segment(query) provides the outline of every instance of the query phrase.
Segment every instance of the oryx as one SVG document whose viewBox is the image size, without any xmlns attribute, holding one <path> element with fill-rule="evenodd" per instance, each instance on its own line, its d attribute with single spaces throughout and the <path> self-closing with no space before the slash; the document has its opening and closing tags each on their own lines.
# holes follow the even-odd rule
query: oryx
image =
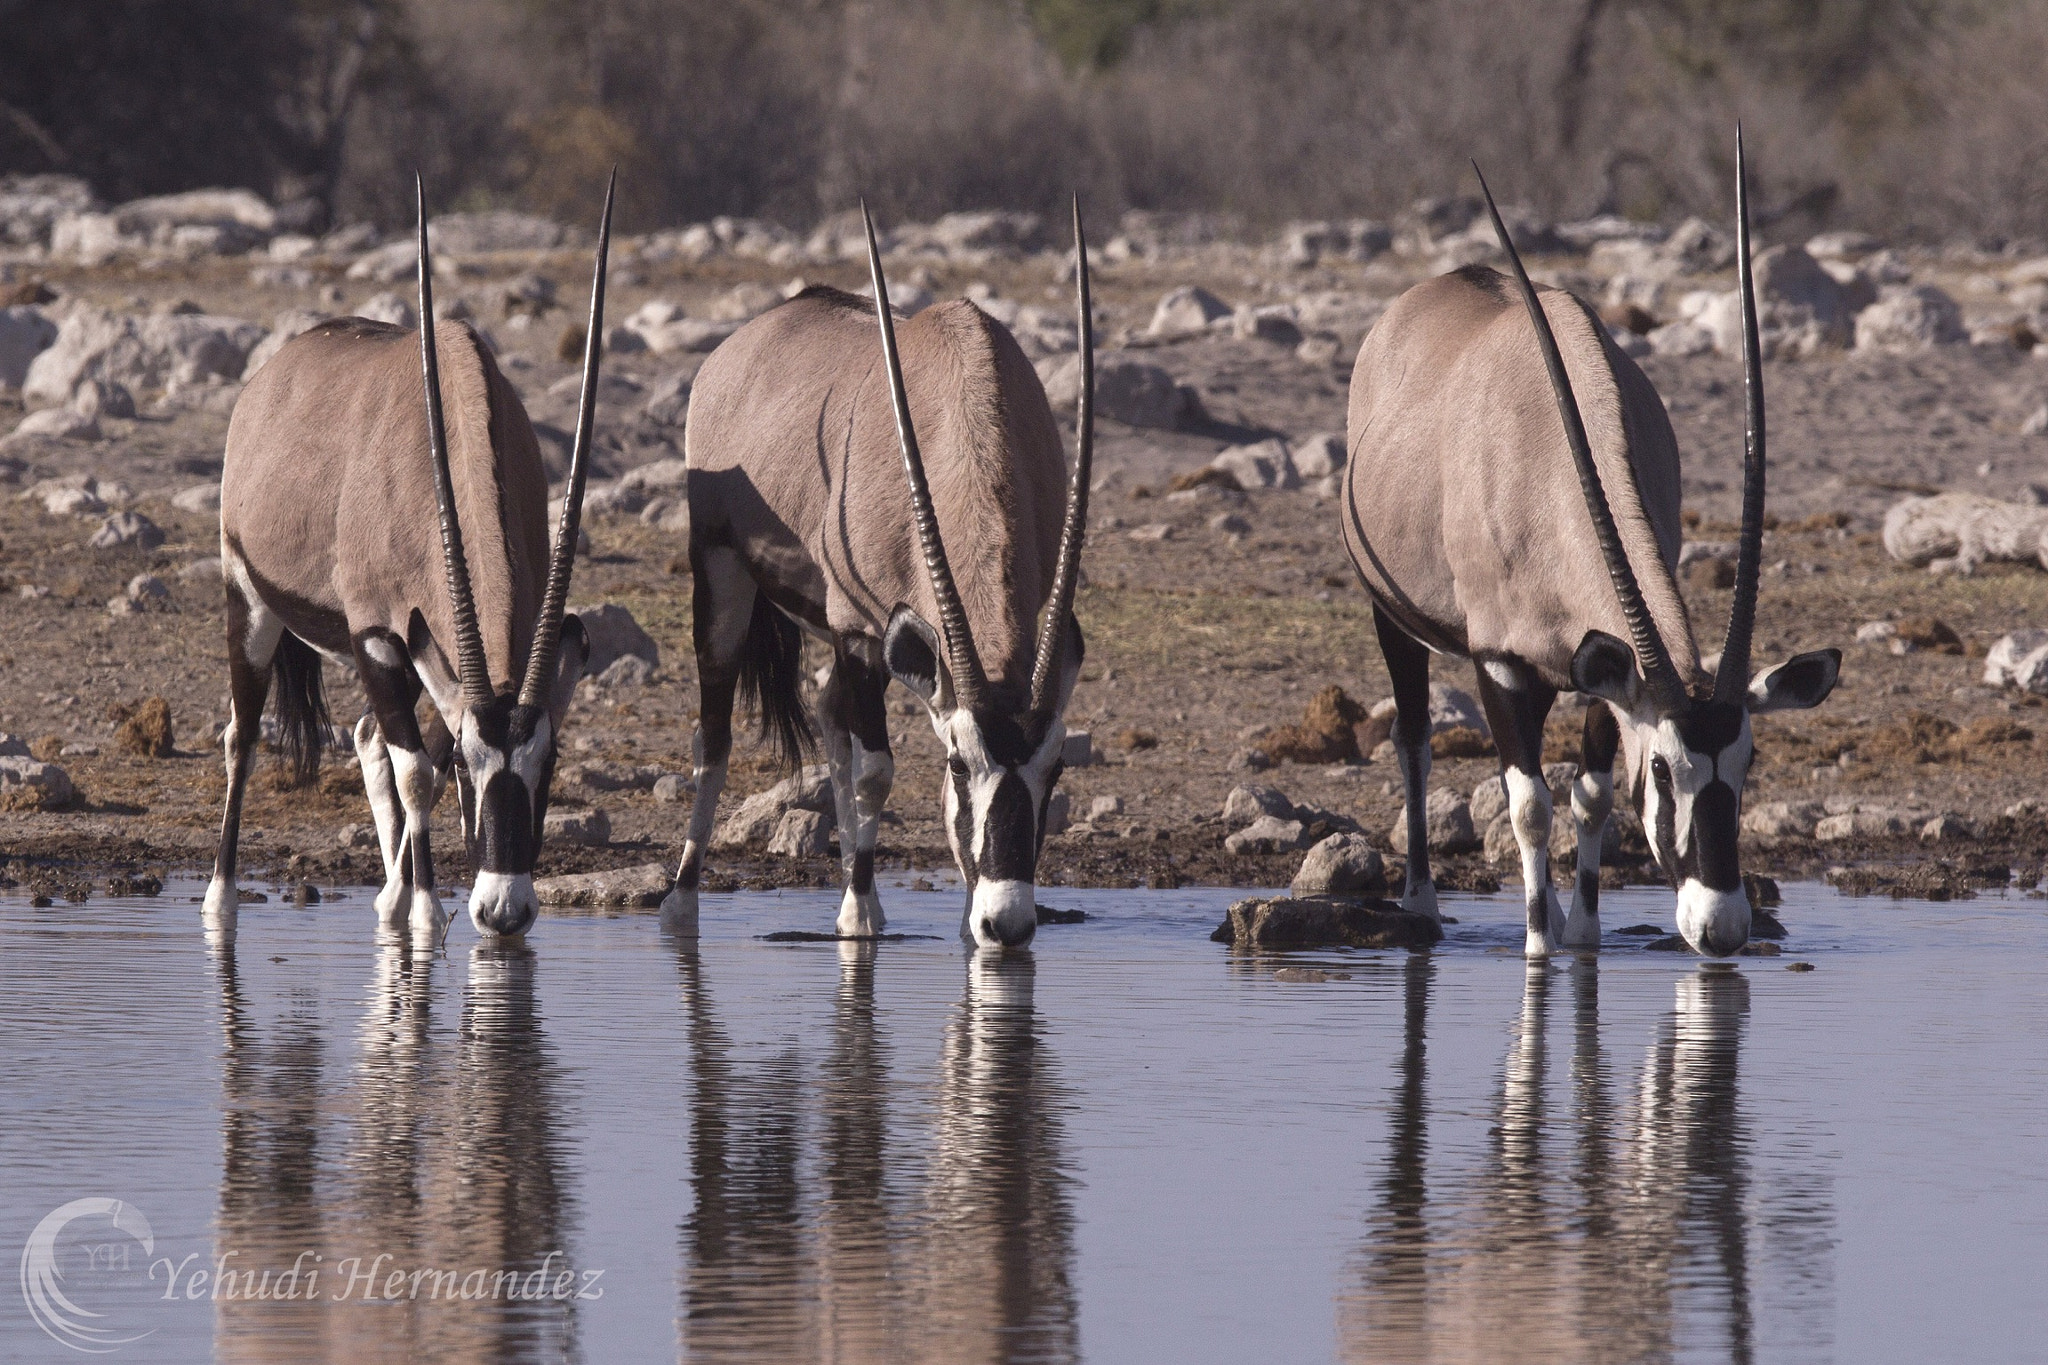
<svg viewBox="0 0 2048 1365">
<path fill-rule="evenodd" d="M 612 196 L 608 188 L 597 248 L 579 415 L 563 509 L 552 558 L 546 531 L 548 488 L 535 435 L 517 394 L 477 335 L 463 323 L 435 324 L 423 186 L 419 192 L 419 334 L 357 317 L 328 322 L 292 340 L 249 382 L 230 419 L 220 511 L 232 706 L 224 742 L 228 780 L 219 852 L 204 907 L 209 923 L 233 926 L 239 817 L 274 669 L 284 748 L 310 776 L 327 721 L 319 674 L 323 657 L 356 669 L 370 704 L 354 735 L 388 878 L 375 903 L 384 923 L 408 918 L 415 936 L 439 936 L 447 926 L 435 887 L 427 823 L 453 760 L 475 878 L 469 914 L 482 935 L 521 934 L 539 910 L 532 880 L 562 719 L 589 652 L 580 621 L 564 614 L 593 428 Z M 438 715 L 424 737 L 414 711 L 423 685 Z"/>
<path fill-rule="evenodd" d="M 1764 417 L 1744 175 L 1738 137 L 1738 229 L 1748 423 L 1737 577 L 1725 646 L 1713 671 L 1704 667 L 1672 570 L 1680 544 L 1680 455 L 1659 395 L 1584 303 L 1564 291 L 1533 289 L 1489 195 L 1488 206 L 1514 278 L 1475 265 L 1423 283 L 1396 299 L 1361 347 L 1349 392 L 1349 459 L 1341 518 L 1346 546 L 1374 602 L 1375 625 L 1399 706 L 1394 737 L 1407 797 L 1407 908 L 1437 914 L 1426 840 L 1429 652 L 1472 658 L 1507 786 L 1527 899 L 1527 954 L 1598 945 L 1598 859 L 1613 798 L 1612 765 L 1620 741 L 1653 853 L 1678 894 L 1677 927 L 1696 950 L 1723 957 L 1746 942 L 1751 916 L 1737 861 L 1738 812 L 1752 752 L 1750 713 L 1818 705 L 1836 683 L 1840 650 L 1810 652 L 1749 678 L 1750 646 L 1757 604 L 1765 489 Z M 1559 689 L 1589 693 L 1580 773 L 1570 798 L 1579 836 L 1577 883 L 1568 920 L 1550 887 L 1551 798 L 1540 767 L 1544 721 Z"/>
<path fill-rule="evenodd" d="M 969 892 L 961 934 L 977 945 L 1022 945 L 1035 934 L 1034 882 L 1047 801 L 1061 772 L 1065 713 L 1084 648 L 1071 611 L 1085 529 L 1092 449 L 1092 336 L 1087 259 L 1075 205 L 1081 383 L 1076 457 L 1070 478 L 1062 441 L 1038 376 L 1010 333 L 967 300 L 936 305 L 901 324 L 901 352 L 870 220 L 867 249 L 875 301 L 813 287 L 740 329 L 706 360 L 694 384 L 686 435 L 695 644 L 702 715 L 694 741 L 696 793 L 676 884 L 663 908 L 672 929 L 695 933 L 699 876 L 727 770 L 735 689 L 758 698 L 763 728 L 792 760 L 810 736 L 799 695 L 802 629 L 825 642 L 834 656 L 816 705 L 830 767 L 847 884 L 836 926 L 843 936 L 876 935 L 886 922 L 872 876 L 877 828 L 894 777 L 883 692 L 893 677 L 922 700 L 949 759 L 942 803 L 949 841 Z"/>
</svg>

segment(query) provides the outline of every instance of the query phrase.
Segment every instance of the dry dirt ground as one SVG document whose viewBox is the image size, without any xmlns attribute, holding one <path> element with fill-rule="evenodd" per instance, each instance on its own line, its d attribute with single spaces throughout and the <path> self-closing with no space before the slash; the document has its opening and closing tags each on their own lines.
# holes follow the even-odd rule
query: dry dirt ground
<svg viewBox="0 0 2048 1365">
<path fill-rule="evenodd" d="M 2048 574 L 2018 567 L 1952 580 L 1891 563 L 1876 540 L 1877 519 L 1901 491 L 1931 484 L 2009 495 L 2038 476 L 2048 441 L 2018 431 L 2048 389 L 2048 361 L 2011 351 L 1954 347 L 1912 358 L 1841 355 L 1769 365 L 1772 507 L 1757 658 L 1834 644 L 1846 651 L 1841 687 L 1818 712 L 1762 719 L 1747 802 L 1862 800 L 1915 815 L 1903 837 L 1747 844 L 1746 865 L 1781 878 L 1859 864 L 1864 885 L 1898 882 L 1945 895 L 1973 882 L 2034 884 L 2048 850 L 2045 817 L 2008 809 L 2040 793 L 2048 718 L 2039 701 L 1979 686 L 1984 648 L 2007 630 L 2048 623 Z M 1049 840 L 1043 876 L 1048 884 L 1282 884 L 1300 855 L 1230 856 L 1218 808 L 1233 784 L 1255 780 L 1358 821 L 1381 847 L 1399 811 L 1398 776 L 1387 761 L 1243 772 L 1232 761 L 1264 728 L 1298 721 L 1310 696 L 1334 682 L 1368 705 L 1389 692 L 1368 608 L 1339 544 L 1333 504 L 1306 490 L 1167 494 L 1169 481 L 1248 435 L 1340 431 L 1356 323 L 1329 364 L 1262 340 L 1210 336 L 1142 352 L 1200 393 L 1208 424 L 1168 434 L 1104 424 L 1080 615 L 1090 647 L 1068 725 L 1090 730 L 1103 760 L 1063 779 L 1078 814 L 1111 795 L 1124 809 Z M 200 870 L 210 861 L 223 782 L 215 736 L 227 710 L 218 578 L 179 572 L 217 550 L 214 517 L 172 509 L 169 494 L 216 476 L 227 414 L 203 408 L 105 425 L 107 441 L 16 443 L 17 485 L 79 469 L 128 482 L 170 539 L 151 553 L 87 549 L 94 522 L 50 516 L 38 502 L 0 495 L 0 730 L 56 748 L 81 795 L 68 810 L 0 812 L 0 853 L 13 880 L 77 891 L 125 871 Z M 575 779 L 583 763 L 686 772 L 695 696 L 684 545 L 634 518 L 594 520 L 571 602 L 624 604 L 660 644 L 663 662 L 650 685 L 604 691 L 586 682 L 568 720 L 558 803 L 602 805 L 615 831 L 609 848 L 548 847 L 543 873 L 673 859 L 687 809 L 636 790 L 597 791 Z M 345 884 L 377 878 L 375 852 L 343 846 L 344 828 L 370 819 L 346 750 L 310 789 L 285 790 L 260 771 L 243 823 L 245 873 Z M 1686 455 L 1686 508 L 1700 539 L 1727 539 L 1739 492 L 1740 384 L 1736 362 L 1710 356 L 1642 362 L 1667 399 Z M 153 271 L 49 272 L 56 290 L 137 312 L 182 298 L 255 320 L 316 301 L 313 291 L 257 288 L 243 263 L 219 262 Z M 890 693 L 899 775 L 882 861 L 898 877 L 950 865 L 937 818 L 940 751 L 922 714 L 900 690 Z M 1134 262 L 1097 271 L 1109 342 L 1131 339 L 1165 289 L 1191 281 L 1255 304 L 1302 280 L 1190 277 Z M 514 335 L 488 310 L 488 279 L 444 291 L 472 295 L 538 418 L 563 424 L 573 397 L 546 393 L 572 369 L 554 354 L 566 313 Z M 619 271 L 611 308 L 617 318 L 656 294 L 693 304 L 749 277 L 782 286 L 788 273 L 725 259 L 703 267 Z M 981 281 L 1012 297 L 1057 306 L 1067 295 L 1043 263 L 933 273 L 941 298 Z M 158 694 L 170 702 L 177 753 L 152 759 L 116 752 L 114 710 Z M 1933 616 L 1953 628 L 1963 652 L 1894 653 L 1853 639 L 1859 622 Z M 713 858 L 713 874 L 740 884 L 830 882 L 825 860 L 799 865 L 758 854 Z M 607 473 L 680 450 L 638 428 L 608 432 Z M 106 604 L 145 571 L 171 585 L 166 609 L 116 618 Z M 1328 289 L 1383 300 L 1404 283 L 1373 267 L 1322 269 Z M 725 809 L 776 779 L 761 749 L 740 746 Z M 1434 782 L 1465 793 L 1496 769 L 1485 757 L 1439 760 Z M 1705 580 L 1685 584 L 1695 617 L 1717 636 L 1730 594 Z M 452 802 L 443 804 L 435 837 L 446 881 L 464 876 Z M 1513 872 L 1474 855 L 1452 860 L 1445 881 L 1474 886 Z M 360 713 L 360 692 L 330 667 L 329 702 L 343 725 Z M 1549 758 L 1576 758 L 1577 711 L 1559 705 Z M 639 354 L 608 363 L 651 384 L 679 365 Z M 1919 823 L 1943 812 L 1963 817 L 1968 834 L 1925 844 Z M 382 286 L 318 279 L 337 312 Z M 542 262 L 573 299 L 584 262 L 569 252 Z M 1469 690 L 1467 667 L 1444 662 L 1437 675 Z M 1210 527 L 1227 510 L 1250 524 L 1248 534 Z M 851 287 L 852 266 L 806 274 Z M 20 415 L 0 404 L 0 431 Z"/>
</svg>

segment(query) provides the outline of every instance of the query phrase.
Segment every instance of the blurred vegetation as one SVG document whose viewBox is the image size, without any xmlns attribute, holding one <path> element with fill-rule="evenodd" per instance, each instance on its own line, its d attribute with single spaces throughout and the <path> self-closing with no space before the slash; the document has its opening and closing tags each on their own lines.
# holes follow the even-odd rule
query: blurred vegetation
<svg viewBox="0 0 2048 1365">
<path fill-rule="evenodd" d="M 1050 209 L 1077 187 L 1099 216 L 1134 207 L 1226 211 L 1258 224 L 1291 217 L 1388 215 L 1418 196 L 1460 191 L 1474 155 L 1508 194 L 1553 215 L 1727 213 L 1734 121 L 1745 121 L 1762 182 L 1759 203 L 1793 228 L 1833 224 L 1924 236 L 2034 237 L 2048 220 L 2048 163 L 2036 151 L 2048 114 L 2048 0 L 733 0 L 0 0 L 0 170 L 77 172 L 110 201 L 204 184 L 244 184 L 327 219 L 404 220 L 409 170 L 424 168 L 440 202 L 587 216 L 608 166 L 621 165 L 624 222 L 639 228 L 730 213 L 807 224 L 865 195 L 890 217 L 994 205 Z"/>
</svg>

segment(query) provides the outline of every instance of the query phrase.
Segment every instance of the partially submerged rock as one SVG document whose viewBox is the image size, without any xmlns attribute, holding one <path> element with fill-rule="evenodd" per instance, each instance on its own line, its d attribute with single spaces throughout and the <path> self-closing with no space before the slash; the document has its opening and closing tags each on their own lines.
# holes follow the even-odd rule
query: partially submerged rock
<svg viewBox="0 0 2048 1365">
<path fill-rule="evenodd" d="M 535 892 L 542 905 L 581 907 L 651 907 L 659 905 L 674 885 L 669 864 L 653 863 L 630 868 L 536 879 Z"/>
<path fill-rule="evenodd" d="M 1394 902 L 1376 899 L 1359 900 L 1283 897 L 1249 899 L 1233 903 L 1223 924 L 1211 936 L 1212 941 L 1231 944 L 1241 950 L 1341 947 L 1370 948 L 1428 948 L 1443 939 L 1442 926 L 1427 916 L 1407 912 Z"/>
</svg>

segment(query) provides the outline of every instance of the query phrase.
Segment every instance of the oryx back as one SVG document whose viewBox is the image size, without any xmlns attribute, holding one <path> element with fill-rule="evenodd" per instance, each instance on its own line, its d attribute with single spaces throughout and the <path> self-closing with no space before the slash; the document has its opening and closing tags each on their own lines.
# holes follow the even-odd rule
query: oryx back
<svg viewBox="0 0 2048 1365">
<path fill-rule="evenodd" d="M 1483 657 L 1508 653 L 1536 665 L 1553 687 L 1569 688 L 1571 658 L 1588 628 L 1626 635 L 1626 628 L 1558 420 L 1556 402 L 1512 280 L 1475 265 L 1417 285 L 1390 305 L 1360 350 L 1350 392 L 1351 451 L 1342 512 L 1346 544 L 1377 603 L 1415 638 L 1447 652 Z M 1696 673 L 1692 633 L 1671 572 L 1679 550 L 1679 456 L 1667 414 L 1653 386 L 1576 297 L 1548 288 L 1539 292 L 1565 360 L 1618 529 L 1649 606 L 1682 669 Z"/>
<path fill-rule="evenodd" d="M 935 621 L 938 614 L 906 498 L 904 468 L 871 301 L 818 287 L 752 321 L 707 359 L 693 387 L 686 438 L 693 550 L 727 545 L 753 568 L 776 604 L 820 632 L 882 634 L 899 603 Z M 1036 374 L 1009 332 L 969 301 L 932 306 L 898 325 L 904 377 L 942 536 L 991 686 L 1021 695 L 1029 681 L 1038 615 L 1053 584 L 1069 470 L 1063 444 Z"/>
<path fill-rule="evenodd" d="M 221 521 L 224 556 L 232 573 L 241 565 L 290 631 L 336 657 L 347 657 L 352 636 L 377 626 L 409 639 L 415 609 L 436 641 L 453 639 L 453 615 L 434 513 L 435 498 L 416 331 L 349 317 L 324 324 L 290 341 L 248 384 L 231 419 L 223 468 Z M 530 647 L 547 569 L 546 479 L 532 427 L 516 392 L 469 326 L 444 321 L 437 327 L 452 476 L 483 641 L 493 683 L 516 686 Z"/>
</svg>

